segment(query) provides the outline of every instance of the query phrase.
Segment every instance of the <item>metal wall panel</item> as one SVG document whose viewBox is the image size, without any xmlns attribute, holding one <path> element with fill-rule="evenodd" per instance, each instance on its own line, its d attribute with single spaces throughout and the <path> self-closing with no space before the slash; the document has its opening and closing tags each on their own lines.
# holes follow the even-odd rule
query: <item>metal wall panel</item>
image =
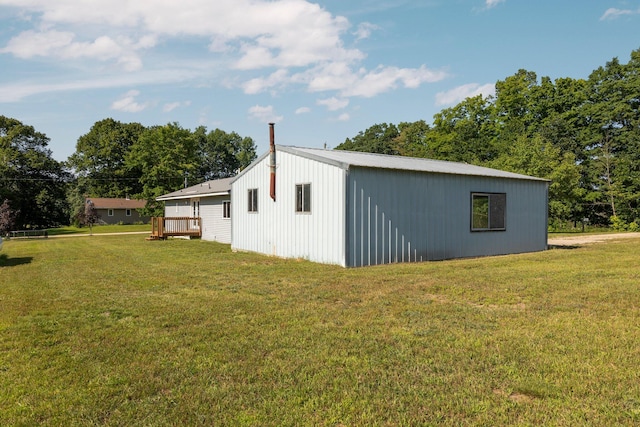
<svg viewBox="0 0 640 427">
<path fill-rule="evenodd" d="M 317 262 L 354 266 L 433 260 L 537 251 L 546 249 L 547 233 L 547 181 L 542 181 L 408 171 L 353 166 L 348 170 L 291 153 L 277 151 L 276 202 L 269 197 L 269 158 L 264 157 L 241 175 L 232 185 L 232 248 L 290 258 L 302 258 Z M 476 192 L 487 193 L 506 193 L 506 231 L 471 232 L 471 194 Z M 311 183 L 311 213 L 295 213 L 295 184 Z M 252 188 L 258 188 L 258 212 L 247 212 L 247 191 Z"/>
<path fill-rule="evenodd" d="M 547 230 L 547 183 L 543 181 L 532 181 L 486 177 L 457 175 L 351 167 L 348 174 L 347 241 L 347 266 L 357 266 L 481 256 L 546 250 Z M 472 232 L 470 224 L 471 214 L 471 196 L 473 192 L 507 193 L 506 231 Z"/>
<path fill-rule="evenodd" d="M 269 197 L 269 158 L 265 157 L 243 173 L 232 185 L 231 200 L 232 220 L 232 249 L 257 252 L 287 258 L 301 258 L 323 263 L 345 265 L 345 204 L 344 171 L 338 167 L 287 153 L 282 151 L 276 151 L 276 202 Z M 311 213 L 295 213 L 296 184 L 311 183 Z M 248 212 L 248 190 L 253 188 L 258 189 L 258 212 Z"/>
</svg>

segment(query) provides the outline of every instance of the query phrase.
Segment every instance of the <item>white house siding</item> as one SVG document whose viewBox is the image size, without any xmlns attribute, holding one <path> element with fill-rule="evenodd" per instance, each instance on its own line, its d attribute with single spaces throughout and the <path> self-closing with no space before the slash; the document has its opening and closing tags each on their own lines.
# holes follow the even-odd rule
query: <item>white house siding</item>
<svg viewBox="0 0 640 427">
<path fill-rule="evenodd" d="M 231 222 L 229 218 L 223 218 L 223 202 L 230 200 L 229 196 L 216 197 L 204 197 L 200 198 L 200 215 L 202 223 L 202 240 L 208 240 L 215 241 L 227 244 L 231 242 Z"/>
<path fill-rule="evenodd" d="M 192 216 L 191 203 L 189 199 L 181 199 L 177 200 L 171 200 L 165 202 L 165 217 L 188 217 Z"/>
<path fill-rule="evenodd" d="M 276 188 L 276 201 L 271 200 L 269 193 L 270 181 L 269 156 L 265 156 L 234 181 L 231 190 L 232 229 L 232 250 L 251 251 L 287 258 L 303 258 L 311 261 L 345 266 L 345 171 L 337 167 L 284 152 L 279 150 L 276 155 L 277 159 Z M 295 213 L 295 184 L 311 183 L 311 213 Z M 248 189 L 258 188 L 258 213 L 248 212 Z"/>
<path fill-rule="evenodd" d="M 534 181 L 448 174 L 441 174 L 356 167 L 349 169 L 347 184 L 347 266 L 373 265 L 394 262 L 407 262 L 537 251 L 546 249 L 547 212 L 547 183 L 543 181 Z M 471 192 L 506 193 L 506 231 L 471 232 Z"/>
<path fill-rule="evenodd" d="M 193 217 L 193 211 L 192 205 L 194 200 L 199 200 L 199 215 L 201 219 L 202 231 L 202 240 L 206 240 L 215 241 L 228 244 L 231 243 L 231 220 L 227 218 L 223 218 L 223 201 L 230 201 L 230 196 L 211 196 L 207 197 L 200 197 L 193 199 L 184 199 L 165 201 L 165 217 Z"/>
</svg>

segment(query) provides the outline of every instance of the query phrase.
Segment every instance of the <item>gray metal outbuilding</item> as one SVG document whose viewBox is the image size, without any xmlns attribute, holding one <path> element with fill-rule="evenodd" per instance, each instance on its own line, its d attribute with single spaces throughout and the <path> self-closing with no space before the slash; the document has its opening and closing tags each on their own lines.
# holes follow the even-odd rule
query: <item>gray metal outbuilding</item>
<svg viewBox="0 0 640 427">
<path fill-rule="evenodd" d="M 547 243 L 547 180 L 468 164 L 356 152 L 280 146 L 275 147 L 275 165 L 266 152 L 231 182 L 232 250 L 257 252 L 287 258 L 300 258 L 347 267 L 529 252 L 545 250 Z"/>
</svg>

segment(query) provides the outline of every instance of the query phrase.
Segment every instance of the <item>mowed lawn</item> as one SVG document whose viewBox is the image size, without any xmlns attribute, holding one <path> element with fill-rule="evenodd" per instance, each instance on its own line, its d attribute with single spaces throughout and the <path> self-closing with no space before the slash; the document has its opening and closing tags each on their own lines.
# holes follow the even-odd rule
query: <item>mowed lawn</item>
<svg viewBox="0 0 640 427">
<path fill-rule="evenodd" d="M 149 242 L 142 235 L 96 236 L 6 241 L 0 255 L 0 425 L 107 425 L 130 426 L 176 425 L 325 426 L 502 425 L 640 425 L 640 239 L 520 255 L 352 269 L 231 252 L 229 246 L 203 241 L 176 240 Z"/>
</svg>

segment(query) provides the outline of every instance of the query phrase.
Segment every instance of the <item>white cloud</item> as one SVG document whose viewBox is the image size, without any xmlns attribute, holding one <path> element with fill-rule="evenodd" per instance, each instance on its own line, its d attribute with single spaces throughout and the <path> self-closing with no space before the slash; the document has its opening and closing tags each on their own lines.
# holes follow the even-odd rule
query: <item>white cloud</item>
<svg viewBox="0 0 640 427">
<path fill-rule="evenodd" d="M 119 0 L 1 0 L 2 5 L 13 6 L 31 29 L 15 35 L 0 52 L 12 54 L 21 59 L 46 58 L 64 65 L 73 58 L 84 71 L 103 72 L 105 67 L 96 69 L 95 64 L 115 64 L 130 73 L 167 66 L 156 61 L 166 55 L 147 55 L 151 48 L 163 49 L 173 40 L 207 47 L 210 55 L 217 60 L 219 66 L 208 68 L 207 73 L 215 73 L 218 84 L 241 89 L 247 94 L 255 94 L 270 90 L 275 92 L 298 84 L 311 92 L 336 91 L 341 97 L 356 96 L 370 97 L 400 87 L 415 88 L 422 84 L 440 80 L 445 76 L 444 72 L 428 70 L 424 64 L 418 68 L 401 68 L 385 65 L 369 70 L 361 68 L 367 53 L 348 44 L 345 36 L 353 34 L 357 40 L 369 37 L 378 27 L 368 22 L 360 23 L 354 28 L 347 18 L 333 14 L 310 0 L 185 0 L 181 2 L 158 2 Z M 182 67 L 197 67 L 198 60 L 203 63 L 209 59 L 199 58 Z M 200 67 L 195 74 L 206 75 Z"/>
<path fill-rule="evenodd" d="M 338 116 L 337 120 L 340 121 L 348 121 L 350 119 L 350 115 L 348 113 L 344 113 L 339 116 Z"/>
<path fill-rule="evenodd" d="M 505 1 L 507 0 L 485 0 L 485 4 L 487 8 L 492 8 Z"/>
<path fill-rule="evenodd" d="M 434 71 L 427 68 L 424 65 L 417 69 L 401 68 L 389 66 L 380 66 L 374 70 L 366 72 L 362 71 L 356 80 L 349 86 L 343 88 L 341 93 L 345 96 L 351 96 L 372 97 L 396 88 L 400 84 L 406 88 L 416 88 L 421 84 L 427 82 L 431 83 L 443 80 L 448 75 L 442 71 Z"/>
<path fill-rule="evenodd" d="M 349 104 L 349 99 L 332 97 L 331 98 L 318 100 L 316 104 L 324 106 L 330 111 L 334 111 L 346 108 Z"/>
<path fill-rule="evenodd" d="M 601 21 L 606 20 L 613 20 L 618 18 L 622 16 L 640 14 L 640 9 L 636 10 L 625 9 L 609 8 L 605 12 L 600 19 Z"/>
<path fill-rule="evenodd" d="M 283 116 L 278 116 L 275 112 L 273 106 L 264 106 L 256 105 L 248 109 L 250 118 L 257 120 L 264 123 L 277 123 L 283 120 Z"/>
<path fill-rule="evenodd" d="M 470 83 L 452 89 L 448 91 L 436 94 L 436 105 L 440 106 L 457 104 L 467 98 L 476 96 L 481 94 L 485 97 L 491 95 L 491 96 L 495 95 L 495 84 L 490 84 L 480 85 L 476 83 Z"/>
<path fill-rule="evenodd" d="M 288 70 L 281 69 L 273 73 L 265 78 L 261 77 L 255 78 L 248 81 L 242 84 L 243 89 L 245 94 L 254 94 L 262 92 L 267 89 L 275 87 L 283 84 L 288 81 Z"/>
<path fill-rule="evenodd" d="M 175 102 L 171 103 L 168 103 L 163 106 L 163 112 L 170 112 L 177 108 L 181 106 L 181 102 Z"/>
<path fill-rule="evenodd" d="M 228 38 L 223 35 L 213 35 L 211 41 L 209 45 L 209 51 L 217 53 L 223 53 L 232 51 L 233 47 L 229 43 Z"/>
<path fill-rule="evenodd" d="M 54 51 L 59 51 L 68 47 L 72 42 L 75 36 L 70 32 L 53 31 L 43 32 L 37 32 L 29 30 L 22 33 L 17 36 L 10 39 L 6 47 L 0 50 L 3 53 L 11 53 L 15 56 L 22 59 L 28 59 L 37 56 L 45 56 L 49 55 Z"/>
<path fill-rule="evenodd" d="M 131 90 L 125 94 L 122 98 L 113 102 L 111 106 L 111 109 L 119 111 L 128 112 L 138 112 L 142 111 L 147 108 L 148 104 L 141 104 L 137 102 L 135 98 L 140 95 L 140 92 L 136 90 Z"/>
<path fill-rule="evenodd" d="M 360 24 L 359 24 L 357 29 L 354 34 L 355 35 L 357 40 L 360 40 L 365 39 L 370 37 L 373 31 L 377 30 L 379 27 L 371 23 L 365 22 Z"/>
<path fill-rule="evenodd" d="M 276 66 L 283 67 L 308 65 L 320 61 L 341 58 L 361 59 L 364 55 L 356 49 L 346 49 L 341 38 L 350 25 L 346 18 L 333 15 L 318 5 L 305 0 L 215 0 L 186 0 L 182 2 L 154 2 L 122 0 L 94 0 L 90 2 L 78 0 L 32 0 L 25 4 L 24 0 L 4 0 L 3 3 L 24 9 L 40 19 L 46 26 L 110 27 L 113 33 L 121 34 L 123 29 L 168 37 L 183 36 L 207 37 L 211 40 L 210 49 L 216 52 L 234 47 L 238 48 L 241 54 L 236 63 L 238 69 L 252 69 Z"/>
<path fill-rule="evenodd" d="M 308 107 L 301 107 L 295 110 L 295 114 L 304 114 L 312 112 L 310 111 L 312 110 Z"/>
<path fill-rule="evenodd" d="M 42 32 L 28 30 L 10 39 L 5 48 L 0 49 L 0 53 L 10 53 L 21 59 L 28 59 L 36 56 L 47 57 L 55 57 L 63 59 L 69 59 L 88 58 L 103 61 L 113 60 L 122 65 L 125 70 L 130 71 L 137 70 L 142 67 L 142 63 L 136 51 L 140 49 L 152 47 L 155 43 L 155 39 L 150 36 L 146 36 L 136 42 L 126 38 L 115 40 L 107 36 L 101 36 L 90 42 L 77 42 L 75 34 L 67 31 L 50 30 Z"/>
<path fill-rule="evenodd" d="M 135 86 L 150 84 L 169 84 L 199 77 L 199 73 L 196 71 L 183 69 L 168 69 L 138 72 L 133 74 L 129 73 L 120 73 L 93 78 L 85 79 L 75 79 L 71 81 L 61 82 L 40 83 L 29 81 L 16 82 L 0 86 L 0 102 L 17 102 L 29 96 L 46 93 L 50 93 L 99 89 L 106 89 Z"/>
<path fill-rule="evenodd" d="M 339 91 L 341 97 L 372 97 L 397 88 L 401 86 L 407 88 L 416 88 L 424 83 L 432 83 L 440 81 L 449 75 L 443 70 L 432 70 L 423 65 L 419 68 L 401 68 L 389 66 L 380 66 L 373 70 L 367 70 L 363 68 L 354 71 L 349 64 L 342 62 L 334 62 L 319 66 L 291 77 L 293 81 L 304 82 L 308 85 L 308 90 L 312 92 Z"/>
<path fill-rule="evenodd" d="M 183 107 L 187 107 L 191 105 L 191 101 L 181 101 L 183 102 L 178 102 L 166 103 L 163 107 L 163 112 L 170 112 L 177 108 Z"/>
</svg>

